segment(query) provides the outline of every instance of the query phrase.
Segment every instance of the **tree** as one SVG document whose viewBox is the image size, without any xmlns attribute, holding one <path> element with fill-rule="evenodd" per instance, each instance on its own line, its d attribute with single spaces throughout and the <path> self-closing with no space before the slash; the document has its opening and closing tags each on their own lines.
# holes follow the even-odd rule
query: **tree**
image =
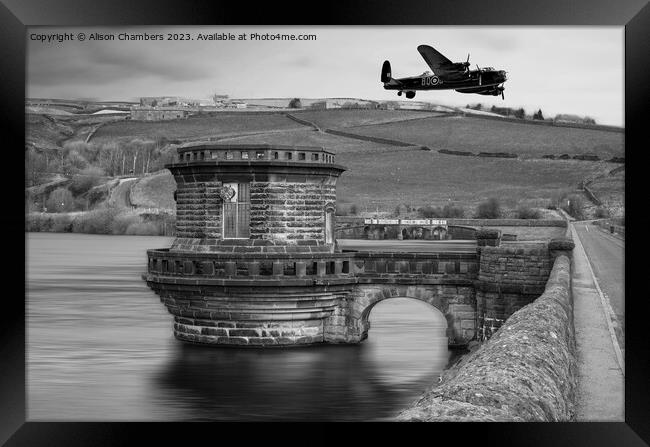
<svg viewBox="0 0 650 447">
<path fill-rule="evenodd" d="M 499 218 L 501 215 L 501 210 L 499 201 L 495 198 L 491 198 L 486 201 L 479 204 L 476 214 L 476 218 L 493 219 Z"/>
<path fill-rule="evenodd" d="M 428 205 L 418 209 L 418 216 L 424 218 L 434 218 L 440 217 L 442 216 L 442 212 L 439 208 Z"/>
<path fill-rule="evenodd" d="M 525 118 L 525 111 L 522 107 L 514 112 L 514 115 L 516 118 L 523 119 Z"/>
<path fill-rule="evenodd" d="M 442 217 L 453 218 L 463 218 L 465 213 L 464 209 L 460 206 L 456 205 L 452 203 L 448 203 L 443 207 L 442 212 Z"/>
<path fill-rule="evenodd" d="M 29 148 L 27 152 L 27 174 L 28 186 L 40 184 L 43 180 L 47 173 L 47 157 L 42 153 L 33 148 Z"/>
<path fill-rule="evenodd" d="M 290 108 L 302 108 L 301 102 L 299 98 L 293 98 L 290 102 L 288 106 Z"/>
<path fill-rule="evenodd" d="M 533 119 L 536 120 L 544 120 L 544 117 L 540 108 L 533 116 Z"/>
<path fill-rule="evenodd" d="M 64 188 L 57 188 L 51 192 L 46 203 L 47 210 L 50 212 L 62 212 L 71 211 L 74 206 L 74 199 L 72 193 L 68 189 Z"/>
<path fill-rule="evenodd" d="M 102 145 L 99 153 L 98 162 L 99 165 L 107 175 L 112 176 L 118 175 L 119 171 L 119 163 L 121 159 L 120 146 L 115 142 L 110 142 Z"/>
<path fill-rule="evenodd" d="M 568 214 L 577 219 L 580 220 L 584 219 L 585 215 L 584 206 L 584 202 L 581 196 L 576 194 L 570 194 L 566 199 L 562 201 L 562 207 Z"/>
<path fill-rule="evenodd" d="M 71 192 L 76 195 L 80 195 L 86 192 L 98 184 L 99 184 L 104 173 L 102 169 L 98 167 L 91 166 L 84 169 L 72 177 L 72 181 L 70 187 Z"/>
<path fill-rule="evenodd" d="M 540 219 L 541 215 L 540 211 L 539 210 L 528 207 L 524 205 L 522 205 L 517 208 L 516 214 L 518 219 Z"/>
</svg>

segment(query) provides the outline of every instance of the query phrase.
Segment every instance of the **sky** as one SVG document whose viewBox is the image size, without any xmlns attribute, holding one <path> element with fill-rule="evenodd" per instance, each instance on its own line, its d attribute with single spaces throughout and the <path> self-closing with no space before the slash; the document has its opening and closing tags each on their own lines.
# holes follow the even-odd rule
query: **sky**
<svg viewBox="0 0 650 447">
<path fill-rule="evenodd" d="M 564 112 L 592 117 L 600 124 L 624 126 L 624 27 L 525 27 L 393 26 L 323 27 L 273 26 L 248 27 L 218 26 L 140 27 L 29 27 L 27 35 L 27 97 L 137 101 L 140 96 L 178 96 L 208 99 L 214 92 L 236 98 L 301 97 L 305 98 L 346 97 L 380 100 L 404 99 L 392 91 L 384 90 L 379 80 L 382 61 L 390 60 L 394 77 L 418 75 L 429 69 L 415 48 L 421 44 L 431 45 L 454 62 L 465 61 L 469 52 L 471 65 L 506 70 L 505 97 L 462 94 L 454 91 L 417 91 L 415 100 L 458 106 L 479 103 L 489 106 L 523 107 L 529 115 L 540 108 L 546 118 Z M 136 34 L 189 34 L 194 40 L 118 41 L 119 33 Z M 316 41 L 250 41 L 250 34 L 316 34 Z M 198 34 L 228 33 L 247 35 L 247 40 L 196 41 Z M 73 33 L 75 41 L 38 41 L 34 35 L 52 35 L 56 33 Z M 115 41 L 90 41 L 91 33 L 115 35 Z M 87 36 L 83 43 L 75 37 L 81 32 Z"/>
</svg>

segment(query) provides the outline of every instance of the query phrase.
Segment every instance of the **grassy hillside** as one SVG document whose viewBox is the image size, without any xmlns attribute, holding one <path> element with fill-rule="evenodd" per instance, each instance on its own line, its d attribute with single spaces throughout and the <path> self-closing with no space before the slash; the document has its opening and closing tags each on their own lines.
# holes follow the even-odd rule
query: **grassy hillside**
<svg viewBox="0 0 650 447">
<path fill-rule="evenodd" d="M 624 216 L 625 186 L 625 171 L 622 171 L 613 176 L 609 175 L 594 180 L 589 186 L 589 188 L 610 212 L 612 216 L 619 217 Z"/>
<path fill-rule="evenodd" d="M 334 111 L 330 110 L 306 111 L 295 112 L 294 115 L 302 119 L 313 122 L 322 128 L 338 128 L 380 124 L 403 121 L 413 119 L 420 119 L 430 117 L 444 116 L 447 114 L 436 112 L 425 112 L 402 110 L 389 111 L 381 110 L 366 110 L 343 109 Z"/>
<path fill-rule="evenodd" d="M 67 115 L 48 116 L 41 114 L 29 113 L 25 115 L 26 131 L 26 142 L 39 148 L 48 149 L 57 149 L 61 147 L 66 140 L 77 140 L 84 141 L 90 132 L 103 123 L 109 123 L 123 120 L 123 118 L 107 116 L 76 116 L 71 114 Z"/>
<path fill-rule="evenodd" d="M 219 142 L 223 143 L 244 144 L 242 143 L 261 144 L 296 145 L 323 147 L 337 154 L 362 152 L 381 153 L 386 151 L 405 150 L 407 149 L 393 146 L 363 141 L 347 138 L 313 130 L 303 126 L 301 129 L 281 132 L 269 132 L 250 135 L 222 138 Z"/>
<path fill-rule="evenodd" d="M 603 159 L 624 156 L 624 135 L 618 132 L 562 127 L 545 126 L 471 117 L 456 116 L 408 121 L 378 126 L 355 127 L 354 132 L 363 135 L 394 139 L 429 146 L 432 150 L 445 149 L 475 152 L 512 152 L 521 156 L 538 158 L 547 154 L 575 154 L 594 153 Z"/>
<path fill-rule="evenodd" d="M 173 199 L 173 193 L 176 188 L 176 184 L 170 171 L 165 169 L 154 174 L 141 179 L 131 187 L 130 196 L 130 201 L 132 205 L 142 208 L 159 208 L 175 210 L 175 203 Z"/>
<path fill-rule="evenodd" d="M 267 131 L 282 131 L 305 128 L 281 114 L 270 114 L 220 113 L 212 116 L 197 116 L 184 119 L 154 122 L 134 121 L 126 121 L 108 124 L 103 126 L 94 134 L 93 141 L 99 142 L 123 138 L 130 139 L 137 137 L 149 139 L 166 138 L 171 140 L 180 139 L 197 139 Z"/>
<path fill-rule="evenodd" d="M 42 115 L 25 114 L 26 135 L 26 142 L 40 148 L 45 148 L 49 149 L 58 147 L 60 143 L 74 135 L 74 127 L 49 118 Z"/>
<path fill-rule="evenodd" d="M 337 162 L 348 169 L 339 179 L 338 197 L 341 204 L 356 204 L 360 211 L 376 209 L 393 210 L 397 204 L 419 206 L 427 205 L 440 206 L 452 201 L 471 207 L 491 196 L 499 198 L 505 206 L 515 207 L 522 203 L 532 206 L 546 207 L 560 192 L 573 191 L 582 179 L 603 176 L 619 164 L 571 160 L 543 160 L 542 155 L 595 153 L 604 159 L 624 155 L 623 133 L 598 130 L 544 126 L 470 117 L 439 116 L 436 112 L 361 110 L 296 111 L 299 117 L 316 123 L 325 128 L 344 128 L 353 133 L 406 141 L 434 149 L 427 151 L 412 147 L 398 147 L 364 141 L 318 132 L 278 114 L 227 113 L 163 122 L 147 122 L 125 121 L 108 123 L 99 128 L 92 140 L 97 143 L 116 142 L 164 137 L 170 140 L 192 140 L 212 137 L 222 142 L 321 146 L 337 154 Z M 116 189 L 113 199 L 123 200 L 127 206 L 174 208 L 172 196 L 175 185 L 167 170 L 155 175 L 144 177 L 129 187 L 128 204 L 125 190 Z M 39 115 L 28 115 L 27 140 L 53 144 L 77 135 L 80 129 L 90 128 L 91 122 L 55 122 Z M 624 174 L 614 179 L 607 178 L 592 185 L 594 192 L 606 200 L 610 192 L 612 206 L 621 206 Z M 440 154 L 435 150 L 444 149 L 476 152 L 511 152 L 520 154 L 521 159 L 503 159 L 468 157 Z"/>
<path fill-rule="evenodd" d="M 228 142 L 239 143 L 299 144 L 322 146 L 336 153 L 336 163 L 344 165 L 348 169 L 341 177 L 338 183 L 338 199 L 344 203 L 357 203 L 362 209 L 366 206 L 373 210 L 376 206 L 392 209 L 398 204 L 441 205 L 451 200 L 471 204 L 475 204 L 489 197 L 497 197 L 514 205 L 520 200 L 533 205 L 545 206 L 560 191 L 573 189 L 583 178 L 606 173 L 616 165 L 604 162 L 564 161 L 533 159 L 528 160 L 461 157 L 416 149 L 383 145 L 307 130 L 282 133 L 262 134 L 224 140 Z"/>
</svg>

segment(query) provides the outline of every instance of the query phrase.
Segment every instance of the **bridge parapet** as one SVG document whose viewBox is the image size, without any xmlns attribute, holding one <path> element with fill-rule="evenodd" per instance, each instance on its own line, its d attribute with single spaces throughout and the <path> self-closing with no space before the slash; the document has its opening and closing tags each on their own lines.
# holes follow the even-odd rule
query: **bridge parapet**
<svg viewBox="0 0 650 447">
<path fill-rule="evenodd" d="M 353 273 L 361 278 L 366 277 L 424 277 L 428 276 L 461 277 L 465 279 L 475 279 L 478 271 L 478 258 L 476 253 L 411 253 L 389 252 L 358 252 L 354 254 Z"/>
<path fill-rule="evenodd" d="M 356 278 L 363 282 L 369 278 L 393 278 L 397 279 L 431 277 L 470 280 L 477 279 L 479 267 L 479 256 L 474 253 L 423 253 L 373 252 L 307 253 L 303 252 L 293 253 L 213 253 L 177 252 L 167 249 L 147 250 L 148 260 L 148 281 L 158 277 L 190 278 L 257 279 L 272 278 L 276 279 L 305 278 L 313 277 L 326 278 Z"/>
</svg>

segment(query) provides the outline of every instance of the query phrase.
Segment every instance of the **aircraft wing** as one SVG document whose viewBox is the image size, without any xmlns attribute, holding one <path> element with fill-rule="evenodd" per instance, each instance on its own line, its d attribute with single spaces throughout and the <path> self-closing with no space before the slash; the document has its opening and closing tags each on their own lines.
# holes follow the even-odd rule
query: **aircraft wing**
<svg viewBox="0 0 650 447">
<path fill-rule="evenodd" d="M 434 74 L 438 76 L 443 76 L 448 73 L 458 72 L 458 69 L 453 68 L 454 64 L 448 59 L 446 57 L 430 46 L 426 45 L 419 45 L 417 49 Z"/>
</svg>

